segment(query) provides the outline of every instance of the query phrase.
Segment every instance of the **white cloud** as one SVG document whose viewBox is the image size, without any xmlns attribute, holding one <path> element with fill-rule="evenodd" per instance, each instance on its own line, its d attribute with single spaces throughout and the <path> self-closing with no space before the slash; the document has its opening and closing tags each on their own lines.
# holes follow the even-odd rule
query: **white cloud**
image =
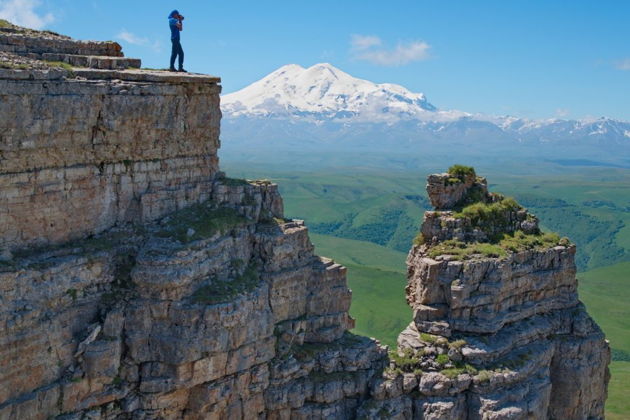
<svg viewBox="0 0 630 420">
<path fill-rule="evenodd" d="M 423 41 L 415 41 L 407 43 L 400 43 L 393 49 L 382 48 L 382 41 L 378 36 L 364 35 L 352 35 L 351 40 L 351 49 L 355 59 L 367 61 L 377 65 L 386 66 L 401 66 L 412 62 L 425 60 L 429 58 L 429 53 L 430 45 Z"/>
<path fill-rule="evenodd" d="M 124 29 L 116 36 L 116 37 L 121 40 L 133 45 L 138 45 L 140 46 L 145 45 L 149 42 L 148 38 L 140 37 Z"/>
<path fill-rule="evenodd" d="M 630 71 L 630 58 L 626 58 L 617 62 L 615 67 L 620 70 L 629 71 Z"/>
<path fill-rule="evenodd" d="M 130 44 L 144 47 L 148 47 L 158 53 L 163 51 L 162 45 L 160 41 L 156 40 L 154 42 L 150 42 L 149 38 L 139 36 L 124 29 L 116 35 L 116 38 Z"/>
<path fill-rule="evenodd" d="M 0 0 L 0 19 L 5 19 L 19 26 L 22 26 L 34 29 L 41 29 L 55 20 L 54 14 L 50 13 L 39 13 L 35 10 L 41 6 L 41 0 Z"/>
<path fill-rule="evenodd" d="M 351 45 L 354 50 L 362 51 L 376 46 L 381 46 L 382 42 L 380 38 L 376 36 L 366 35 L 360 35 L 356 34 L 351 36 Z"/>
</svg>

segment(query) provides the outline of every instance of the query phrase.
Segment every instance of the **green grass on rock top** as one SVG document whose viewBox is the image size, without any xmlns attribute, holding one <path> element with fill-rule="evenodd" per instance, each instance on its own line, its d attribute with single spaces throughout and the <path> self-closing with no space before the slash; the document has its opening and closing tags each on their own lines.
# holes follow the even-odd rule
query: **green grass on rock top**
<svg viewBox="0 0 630 420">
<path fill-rule="evenodd" d="M 512 198 L 508 197 L 493 203 L 475 202 L 464 207 L 459 211 L 454 213 L 454 217 L 459 218 L 469 218 L 473 224 L 490 223 L 502 222 L 506 215 L 510 212 L 518 211 L 524 208 Z"/>
<path fill-rule="evenodd" d="M 464 165 L 456 164 L 448 168 L 448 174 L 456 178 L 463 179 L 469 176 L 476 177 L 476 173 L 474 168 Z"/>
<path fill-rule="evenodd" d="M 428 257 L 435 258 L 442 255 L 446 255 L 450 256 L 452 260 L 465 260 L 477 257 L 500 258 L 507 257 L 509 253 L 515 253 L 530 250 L 540 250 L 559 245 L 566 246 L 570 245 L 570 241 L 566 238 L 561 238 L 555 233 L 527 234 L 521 231 L 517 231 L 513 234 L 504 234 L 501 239 L 488 243 L 473 242 L 469 243 L 453 239 L 444 241 L 430 248 L 428 252 Z"/>
</svg>

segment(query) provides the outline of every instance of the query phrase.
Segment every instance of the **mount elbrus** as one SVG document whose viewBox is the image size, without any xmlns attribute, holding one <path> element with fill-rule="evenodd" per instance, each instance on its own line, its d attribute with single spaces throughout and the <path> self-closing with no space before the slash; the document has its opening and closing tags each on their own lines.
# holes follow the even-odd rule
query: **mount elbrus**
<svg viewBox="0 0 630 420">
<path fill-rule="evenodd" d="M 437 211 L 427 212 L 420 234 L 409 255 L 407 299 L 415 314 L 392 353 L 373 339 L 353 335 L 345 267 L 315 255 L 303 221 L 284 219 L 282 200 L 274 183 L 229 179 L 218 169 L 220 78 L 208 76 L 139 70 L 140 60 L 125 58 L 116 42 L 81 42 L 51 32 L 36 32 L 4 23 L 0 27 L 0 371 L 0 419 L 154 419 L 323 418 L 522 419 L 536 418 L 577 419 L 603 418 L 610 352 L 602 334 L 577 298 L 573 246 L 568 240 L 539 232 L 537 219 L 512 200 L 487 192 L 486 182 L 467 167 L 453 167 L 449 173 L 429 176 L 428 193 Z"/>
<path fill-rule="evenodd" d="M 630 122 L 605 118 L 587 118 L 578 120 L 550 119 L 531 119 L 475 113 L 438 107 L 424 95 L 391 83 L 376 83 L 355 77 L 326 62 L 306 68 L 293 64 L 284 66 L 242 89 L 222 96 L 223 126 L 224 138 L 230 139 L 225 152 L 243 160 L 243 152 L 249 160 L 264 155 L 278 163 L 290 164 L 274 156 L 290 150 L 304 155 L 314 154 L 321 157 L 343 153 L 352 156 L 360 152 L 376 153 L 398 162 L 403 155 L 415 169 L 418 159 L 436 159 L 446 165 L 452 160 L 503 161 L 511 156 L 534 161 L 577 160 L 586 163 L 605 163 L 620 167 L 629 167 L 625 157 L 630 155 Z"/>
</svg>

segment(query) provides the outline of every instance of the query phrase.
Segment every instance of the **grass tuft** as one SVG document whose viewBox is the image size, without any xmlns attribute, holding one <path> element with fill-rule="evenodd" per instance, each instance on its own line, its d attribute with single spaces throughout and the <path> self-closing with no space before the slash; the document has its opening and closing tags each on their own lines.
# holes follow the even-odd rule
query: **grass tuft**
<svg viewBox="0 0 630 420">
<path fill-rule="evenodd" d="M 76 301 L 77 299 L 78 292 L 76 289 L 72 288 L 66 290 L 66 294 L 71 297 L 72 301 Z"/>
<path fill-rule="evenodd" d="M 68 71 L 72 71 L 73 70 L 73 66 L 67 63 L 59 61 L 43 61 L 50 67 L 55 67 L 63 69 Z"/>
<path fill-rule="evenodd" d="M 0 69 L 7 69 L 22 70 L 26 70 L 30 68 L 28 64 L 22 63 L 14 63 L 10 62 L 0 61 Z"/>
<path fill-rule="evenodd" d="M 450 342 L 449 341 L 448 347 L 452 349 L 460 349 L 465 345 L 467 344 L 465 340 L 461 339 Z"/>
<path fill-rule="evenodd" d="M 565 237 L 564 241 L 555 233 L 542 233 L 537 235 L 531 234 L 526 234 L 521 231 L 517 231 L 513 234 L 504 234 L 502 239 L 499 242 L 499 246 L 504 249 L 513 252 L 518 252 L 535 249 L 540 249 L 563 244 L 566 246 L 570 243 Z"/>
<path fill-rule="evenodd" d="M 438 337 L 438 336 L 426 333 L 421 333 L 420 336 L 421 340 L 428 343 L 432 344 L 435 343 Z"/>
<path fill-rule="evenodd" d="M 432 259 L 442 255 L 449 255 L 454 260 L 461 260 L 470 259 L 475 256 L 479 256 L 491 258 L 501 258 L 507 256 L 507 252 L 502 248 L 499 245 L 487 243 L 477 243 L 479 242 L 469 243 L 463 242 L 455 239 L 451 239 L 440 243 L 430 249 L 428 254 Z"/>
<path fill-rule="evenodd" d="M 493 374 L 491 371 L 487 370 L 482 370 L 480 371 L 479 371 L 476 377 L 480 382 L 489 382 L 493 375 Z"/>
<path fill-rule="evenodd" d="M 436 358 L 436 362 L 440 364 L 440 365 L 444 365 L 448 363 L 450 360 L 447 354 L 438 354 Z"/>
<path fill-rule="evenodd" d="M 457 179 L 462 180 L 467 177 L 476 177 L 475 171 L 473 167 L 466 166 L 464 165 L 456 164 L 448 168 L 448 174 Z"/>
<path fill-rule="evenodd" d="M 465 364 L 463 365 L 458 365 L 455 367 L 441 370 L 440 374 L 441 373 L 446 376 L 450 379 L 454 379 L 458 376 L 466 373 L 471 375 L 475 375 L 479 372 L 476 368 L 469 364 Z"/>
<path fill-rule="evenodd" d="M 465 218 L 470 219 L 472 224 L 475 225 L 491 224 L 497 226 L 506 225 L 509 221 L 507 219 L 511 213 L 523 209 L 523 207 L 512 198 L 507 197 L 497 202 L 491 203 L 476 202 L 465 207 L 461 211 L 454 213 L 454 217 L 459 218 Z"/>
<path fill-rule="evenodd" d="M 421 232 L 417 234 L 413 241 L 413 245 L 415 246 L 419 246 L 424 244 L 426 241 L 422 233 L 423 232 Z"/>
</svg>

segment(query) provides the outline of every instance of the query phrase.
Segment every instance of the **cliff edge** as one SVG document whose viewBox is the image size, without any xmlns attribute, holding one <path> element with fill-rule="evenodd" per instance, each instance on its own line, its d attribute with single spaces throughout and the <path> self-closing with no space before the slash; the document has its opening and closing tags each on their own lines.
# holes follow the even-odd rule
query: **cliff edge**
<svg viewBox="0 0 630 420">
<path fill-rule="evenodd" d="M 118 43 L 77 41 L 61 35 L 0 24 L 0 389 L 0 419 L 150 419 L 427 418 L 602 418 L 610 353 L 601 333 L 577 300 L 573 244 L 539 232 L 536 219 L 515 203 L 487 191 L 485 182 L 469 172 L 431 176 L 429 193 L 439 211 L 427 213 L 419 240 L 410 253 L 407 299 L 414 309 L 414 320 L 400 336 L 398 350 L 390 354 L 377 341 L 349 333 L 355 324 L 348 314 L 351 301 L 344 268 L 332 260 L 316 256 L 303 221 L 284 219 L 282 200 L 274 183 L 227 178 L 218 168 L 220 78 L 209 76 L 140 70 L 140 60 L 124 57 Z"/>
</svg>

